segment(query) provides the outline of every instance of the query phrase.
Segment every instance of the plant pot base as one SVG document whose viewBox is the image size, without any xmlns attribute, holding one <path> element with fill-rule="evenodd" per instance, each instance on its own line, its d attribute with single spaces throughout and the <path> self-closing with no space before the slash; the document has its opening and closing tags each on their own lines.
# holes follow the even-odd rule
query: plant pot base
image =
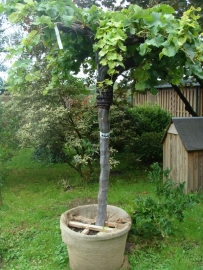
<svg viewBox="0 0 203 270">
<path fill-rule="evenodd" d="M 124 257 L 124 261 L 120 269 L 118 270 L 130 270 L 130 266 L 129 262 L 128 257 L 126 254 Z"/>
<path fill-rule="evenodd" d="M 69 257 L 69 264 L 72 270 L 108 270 L 129 269 L 124 265 L 126 264 L 124 256 L 125 245 L 128 232 L 131 226 L 131 217 L 123 210 L 114 206 L 107 206 L 107 223 L 116 226 L 109 228 L 87 224 L 86 222 L 82 223 L 75 220 L 85 217 L 85 220 L 95 220 L 97 211 L 97 205 L 87 205 L 83 206 L 77 207 L 65 212 L 61 217 L 60 224 L 63 240 L 67 245 Z M 68 227 L 69 223 L 73 225 L 82 226 L 81 231 L 84 233 L 73 231 L 75 230 Z M 90 235 L 86 234 L 85 230 L 88 230 L 92 225 L 94 230 L 98 230 L 95 235 Z"/>
</svg>

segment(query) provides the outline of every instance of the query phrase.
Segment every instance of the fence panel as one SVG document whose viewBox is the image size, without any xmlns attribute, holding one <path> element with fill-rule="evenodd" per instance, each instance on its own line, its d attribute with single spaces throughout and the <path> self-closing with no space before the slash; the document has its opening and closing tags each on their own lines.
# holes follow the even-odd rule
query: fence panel
<svg viewBox="0 0 203 270">
<path fill-rule="evenodd" d="M 173 88 L 159 88 L 157 94 L 153 95 L 148 91 L 144 94 L 140 93 L 136 93 L 134 97 L 134 106 L 138 105 L 142 105 L 146 103 L 157 104 L 172 114 L 172 116 L 177 117 L 190 117 L 191 115 L 185 110 L 185 106 L 184 104 Z M 193 110 L 197 112 L 198 116 L 203 116 L 203 89 L 199 87 L 188 87 L 184 89 L 183 88 L 182 92 L 185 97 L 186 97 L 193 109 Z"/>
</svg>

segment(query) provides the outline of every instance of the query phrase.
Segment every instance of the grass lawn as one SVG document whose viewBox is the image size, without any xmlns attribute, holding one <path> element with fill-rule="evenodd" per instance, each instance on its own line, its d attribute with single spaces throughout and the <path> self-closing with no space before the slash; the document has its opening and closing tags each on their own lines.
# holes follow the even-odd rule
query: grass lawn
<svg viewBox="0 0 203 270">
<path fill-rule="evenodd" d="M 83 204 L 96 203 L 98 188 L 98 176 L 95 176 L 95 181 L 90 183 L 83 183 L 74 171 L 65 164 L 46 165 L 33 162 L 30 158 L 31 149 L 20 151 L 18 155 L 11 160 L 7 165 L 9 171 L 7 179 L 3 189 L 3 205 L 0 209 L 0 269 L 9 270 L 17 269 L 24 270 L 68 270 L 68 260 L 66 246 L 62 243 L 61 238 L 59 224 L 59 220 L 61 213 L 75 206 Z M 185 213 L 185 222 L 174 224 L 174 233 L 169 237 L 162 239 L 155 238 L 151 239 L 146 239 L 139 237 L 133 237 L 134 244 L 128 254 L 131 269 L 142 270 L 158 269 L 171 270 L 203 270 L 203 203 L 201 199 L 200 204 L 196 205 Z M 124 156 L 117 170 L 110 177 L 110 186 L 108 199 L 108 203 L 118 206 L 129 212 L 134 198 L 139 195 L 146 196 L 154 193 L 154 187 L 152 183 L 147 182 L 147 169 L 131 158 Z"/>
</svg>

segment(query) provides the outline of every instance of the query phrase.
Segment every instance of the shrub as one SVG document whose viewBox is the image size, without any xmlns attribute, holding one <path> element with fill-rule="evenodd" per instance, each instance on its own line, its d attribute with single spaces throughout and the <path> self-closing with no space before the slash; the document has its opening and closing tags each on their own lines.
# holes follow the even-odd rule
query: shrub
<svg viewBox="0 0 203 270">
<path fill-rule="evenodd" d="M 115 149 L 119 151 L 123 151 L 127 149 L 131 149 L 135 142 L 137 135 L 136 137 L 136 132 L 133 128 L 133 124 L 131 120 L 131 119 L 128 118 L 126 113 L 126 109 L 118 106 L 113 105 L 111 109 L 110 118 L 111 136 L 110 141 L 110 145 Z"/>
<path fill-rule="evenodd" d="M 138 158 L 145 162 L 149 162 L 160 161 L 162 160 L 162 146 L 161 139 L 171 119 L 171 115 L 167 111 L 163 109 L 158 105 L 145 104 L 147 105 L 141 105 L 131 108 L 126 111 L 127 115 L 131 122 L 133 133 L 137 135 L 137 140 L 134 140 L 134 144 L 132 150 L 137 154 Z"/>
<path fill-rule="evenodd" d="M 181 222 L 184 220 L 184 211 L 193 205 L 197 201 L 197 196 L 194 194 L 184 194 L 184 183 L 175 184 L 169 177 L 169 170 L 162 171 L 157 162 L 150 167 L 153 169 L 149 174 L 149 180 L 155 184 L 155 197 L 148 197 L 144 198 L 139 196 L 134 201 L 132 219 L 132 233 L 148 237 L 157 235 L 163 237 L 168 235 L 172 232 L 174 220 Z M 164 175 L 164 181 L 162 180 Z"/>
<path fill-rule="evenodd" d="M 134 107 L 127 110 L 127 114 L 129 118 L 132 122 L 133 123 L 138 135 L 140 135 L 147 132 L 162 132 L 166 128 L 170 121 L 171 117 L 170 113 L 169 113 L 164 109 L 160 108 L 162 107 L 158 105 L 153 105 L 149 103 L 148 103 L 144 105 L 138 105 Z"/>
<path fill-rule="evenodd" d="M 161 161 L 163 156 L 163 153 L 161 140 L 163 136 L 163 132 L 147 132 L 140 135 L 138 135 L 137 139 L 134 144 L 134 149 L 135 153 L 140 157 L 138 158 L 144 162 L 148 162 Z"/>
<path fill-rule="evenodd" d="M 17 124 L 16 125 L 17 120 L 15 116 L 11 118 L 7 110 L 3 104 L 1 104 L 0 107 L 0 208 L 3 203 L 2 192 L 2 188 L 6 178 L 8 172 L 5 168 L 5 163 L 13 157 L 15 153 L 15 149 L 17 148 L 17 142 L 15 136 L 15 132 Z"/>
<path fill-rule="evenodd" d="M 42 145 L 35 147 L 34 151 L 32 154 L 32 159 L 36 161 L 37 162 L 58 163 L 62 163 L 67 161 L 67 156 L 62 149 L 63 149 L 63 146 L 59 147 L 54 145 L 51 145 L 51 147 L 47 147 L 46 145 Z"/>
</svg>

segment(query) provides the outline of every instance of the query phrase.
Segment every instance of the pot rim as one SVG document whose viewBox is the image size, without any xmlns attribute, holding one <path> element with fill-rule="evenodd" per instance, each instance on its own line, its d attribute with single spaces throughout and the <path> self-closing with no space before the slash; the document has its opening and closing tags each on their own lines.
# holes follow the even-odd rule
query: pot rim
<svg viewBox="0 0 203 270">
<path fill-rule="evenodd" d="M 108 213 L 108 209 L 117 209 L 125 214 L 125 220 L 127 220 L 128 221 L 124 224 L 127 225 L 121 229 L 117 229 L 113 230 L 113 232 L 100 233 L 95 235 L 87 235 L 76 232 L 69 228 L 67 224 L 68 220 L 68 214 L 71 214 L 71 212 L 77 211 L 85 207 L 86 208 L 90 207 L 89 208 L 93 207 L 93 208 L 97 207 L 97 204 L 92 204 L 88 205 L 84 205 L 75 207 L 68 210 L 61 215 L 60 222 L 60 229 L 66 233 L 71 236 L 77 236 L 81 238 L 81 239 L 85 239 L 91 241 L 100 240 L 104 240 L 113 238 L 121 236 L 125 234 L 130 230 L 131 226 L 131 218 L 129 214 L 124 210 L 123 209 L 116 206 L 111 205 L 107 205 L 107 211 Z"/>
</svg>

